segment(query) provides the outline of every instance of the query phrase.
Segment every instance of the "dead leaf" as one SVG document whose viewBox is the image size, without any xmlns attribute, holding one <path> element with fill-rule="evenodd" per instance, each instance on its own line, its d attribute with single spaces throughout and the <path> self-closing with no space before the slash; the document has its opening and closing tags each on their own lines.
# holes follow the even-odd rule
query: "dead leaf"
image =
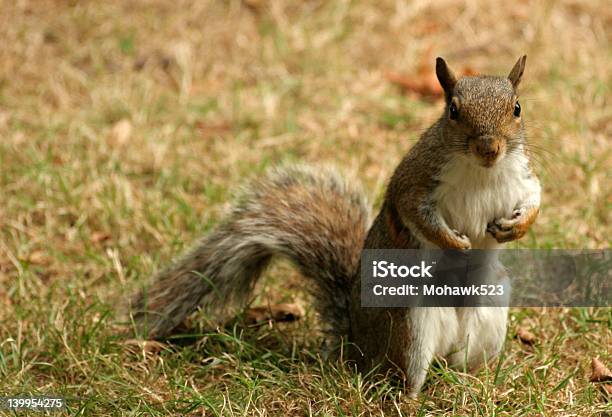
<svg viewBox="0 0 612 417">
<path fill-rule="evenodd" d="M 141 71 L 144 67 L 147 62 L 149 57 L 145 55 L 144 55 L 137 57 L 133 64 L 133 69 L 136 71 Z"/>
<path fill-rule="evenodd" d="M 207 139 L 212 138 L 216 136 L 221 136 L 231 131 L 231 123 L 224 121 L 217 123 L 209 123 L 198 121 L 196 123 L 196 127 L 200 133 L 203 139 Z"/>
<path fill-rule="evenodd" d="M 129 119 L 121 119 L 113 126 L 111 134 L 111 138 L 113 143 L 120 146 L 125 145 L 131 136 L 132 130 L 132 125 Z"/>
<path fill-rule="evenodd" d="M 303 310 L 295 304 L 284 303 L 272 306 L 263 306 L 250 308 L 245 311 L 245 319 L 248 324 L 253 324 L 265 322 L 272 320 L 277 322 L 286 321 L 294 321 L 299 319 L 303 314 Z"/>
<path fill-rule="evenodd" d="M 265 1 L 261 0 L 243 0 L 244 5 L 248 8 L 252 10 L 257 12 L 261 10 L 264 6 Z"/>
<path fill-rule="evenodd" d="M 593 358 L 591 363 L 592 373 L 590 378 L 590 382 L 605 382 L 612 381 L 612 372 L 597 358 Z"/>
<path fill-rule="evenodd" d="M 43 266 L 47 265 L 51 262 L 50 261 L 49 257 L 43 251 L 39 250 L 35 250 L 28 255 L 27 261 L 31 264 Z"/>
<path fill-rule="evenodd" d="M 440 32 L 441 28 L 440 23 L 435 21 L 430 20 L 417 23 L 414 29 L 415 33 L 420 36 L 427 35 L 431 35 Z"/>
<path fill-rule="evenodd" d="M 128 339 L 123 342 L 123 344 L 127 349 L 133 353 L 137 353 L 144 352 L 148 354 L 154 354 L 159 352 L 169 347 L 165 344 L 157 341 L 150 340 Z"/>
<path fill-rule="evenodd" d="M 537 339 L 535 335 L 524 327 L 518 327 L 517 332 L 517 338 L 523 343 L 529 345 L 534 345 Z"/>
<path fill-rule="evenodd" d="M 470 66 L 464 66 L 461 72 L 462 76 L 474 76 L 478 74 L 476 70 L 472 67 Z"/>
<path fill-rule="evenodd" d="M 388 72 L 385 77 L 392 83 L 400 87 L 404 94 L 412 94 L 422 98 L 435 99 L 443 97 L 444 92 L 438 81 L 437 77 L 430 62 L 426 66 L 420 65 L 417 73 L 411 76 L 403 74 Z M 465 67 L 459 72 L 461 76 L 472 76 L 477 74 L 475 70 L 471 67 Z"/>
<path fill-rule="evenodd" d="M 403 93 L 412 93 L 422 97 L 433 98 L 443 97 L 443 91 L 434 73 L 425 75 L 421 75 L 414 77 L 410 77 L 405 75 L 394 73 L 387 73 L 387 79 L 392 83 L 397 85 L 402 89 Z"/>
<path fill-rule="evenodd" d="M 106 241 L 110 239 L 111 238 L 111 234 L 110 233 L 97 231 L 97 232 L 92 233 L 91 237 L 90 238 L 93 243 L 98 243 Z"/>
</svg>

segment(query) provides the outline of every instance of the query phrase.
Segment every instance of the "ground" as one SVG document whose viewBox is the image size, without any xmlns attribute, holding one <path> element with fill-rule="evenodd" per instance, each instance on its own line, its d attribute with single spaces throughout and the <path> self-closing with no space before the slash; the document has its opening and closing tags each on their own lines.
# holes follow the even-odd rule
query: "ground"
<svg viewBox="0 0 612 417">
<path fill-rule="evenodd" d="M 420 398 L 410 401 L 393 382 L 365 377 L 321 358 L 317 319 L 299 289 L 299 276 L 287 264 L 276 264 L 268 274 L 253 305 L 293 302 L 306 306 L 306 316 L 296 322 L 250 327 L 238 321 L 217 332 L 194 336 L 188 342 L 141 345 L 118 338 L 120 311 L 126 300 L 151 274 L 219 221 L 239 184 L 270 166 L 286 161 L 335 165 L 363 183 L 376 207 L 394 166 L 419 135 L 441 112 L 442 102 L 419 91 L 403 91 L 393 80 L 427 81 L 438 54 L 459 71 L 507 74 L 520 54 L 528 55 L 521 100 L 533 151 L 534 168 L 543 183 L 542 211 L 533 229 L 517 246 L 528 248 L 609 248 L 611 232 L 611 39 L 612 9 L 608 1 L 409 2 L 237 0 L 225 1 L 3 1 L 0 16 L 0 379 L 0 394 L 57 394 L 68 398 L 67 415 L 233 415 L 602 416 L 612 412 L 603 387 L 589 382 L 591 358 L 611 366 L 612 316 L 611 308 L 513 309 L 504 354 L 474 375 L 435 367 Z M 531 330 L 536 340 L 531 347 L 514 338 L 519 329 Z"/>
</svg>

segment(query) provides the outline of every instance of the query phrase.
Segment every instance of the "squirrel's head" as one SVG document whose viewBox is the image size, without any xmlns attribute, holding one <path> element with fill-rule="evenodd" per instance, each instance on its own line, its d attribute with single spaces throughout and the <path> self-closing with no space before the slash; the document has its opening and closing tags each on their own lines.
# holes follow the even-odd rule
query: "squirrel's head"
<svg viewBox="0 0 612 417">
<path fill-rule="evenodd" d="M 446 105 L 445 112 L 443 117 L 446 121 L 445 140 L 451 141 L 452 148 L 468 155 L 473 155 L 480 165 L 490 167 L 503 158 L 507 153 L 521 144 L 524 138 L 521 109 L 518 99 L 518 87 L 524 71 L 526 59 L 525 54 L 517 62 L 507 77 L 497 76 L 466 76 L 458 79 L 442 58 L 436 58 L 436 74 L 445 93 Z"/>
</svg>

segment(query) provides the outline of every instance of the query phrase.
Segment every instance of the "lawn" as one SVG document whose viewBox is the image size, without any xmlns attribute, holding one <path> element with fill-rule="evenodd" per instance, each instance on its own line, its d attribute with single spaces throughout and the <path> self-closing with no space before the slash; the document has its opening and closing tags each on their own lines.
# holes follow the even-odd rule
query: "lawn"
<svg viewBox="0 0 612 417">
<path fill-rule="evenodd" d="M 443 101 L 418 91 L 406 91 L 392 81 L 397 77 L 427 83 L 438 55 L 459 71 L 506 74 L 521 54 L 528 54 L 521 101 L 533 150 L 534 167 L 543 185 L 542 212 L 529 234 L 514 246 L 525 248 L 609 248 L 612 234 L 612 106 L 610 100 L 612 81 L 612 8 L 607 0 L 420 2 L 234 0 L 222 1 L 133 1 L 3 0 L 0 7 L 0 395 L 57 394 L 67 398 L 66 415 L 188 415 L 193 416 L 292 415 L 511 416 L 609 416 L 612 412 L 611 398 L 602 385 L 589 382 L 593 357 L 612 368 L 612 312 L 611 308 L 513 309 L 503 355 L 472 375 L 435 366 L 419 399 L 411 401 L 393 381 L 369 378 L 322 357 L 317 319 L 300 287 L 299 275 L 285 262 L 272 266 L 251 305 L 296 303 L 306 311 L 300 321 L 253 326 L 239 318 L 222 329 L 209 331 L 202 314 L 190 319 L 187 337 L 147 344 L 119 337 L 126 300 L 159 268 L 220 221 L 238 187 L 267 168 L 285 162 L 333 165 L 362 182 L 376 208 L 394 167 L 418 137 L 440 114 Z M 534 334 L 534 344 L 524 344 L 514 336 L 525 329 Z"/>
</svg>

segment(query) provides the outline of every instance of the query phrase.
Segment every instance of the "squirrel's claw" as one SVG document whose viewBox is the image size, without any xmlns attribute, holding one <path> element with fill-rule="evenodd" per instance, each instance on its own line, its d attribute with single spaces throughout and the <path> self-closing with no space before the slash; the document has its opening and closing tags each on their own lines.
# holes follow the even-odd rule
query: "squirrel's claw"
<svg viewBox="0 0 612 417">
<path fill-rule="evenodd" d="M 491 233 L 496 240 L 500 243 L 503 243 L 518 239 L 524 235 L 524 228 L 519 227 L 524 221 L 525 209 L 520 208 L 513 211 L 511 219 L 502 218 L 494 220 L 487 225 L 487 232 Z"/>
<path fill-rule="evenodd" d="M 452 231 L 454 235 L 453 237 L 456 242 L 456 247 L 455 249 L 463 250 L 467 250 L 471 249 L 471 242 L 468 236 L 459 232 L 459 231 L 453 229 Z"/>
<path fill-rule="evenodd" d="M 508 242 L 520 238 L 515 232 L 513 228 L 509 229 L 502 229 L 495 224 L 491 224 L 486 230 L 493 235 L 497 242 L 502 243 Z"/>
<path fill-rule="evenodd" d="M 493 222 L 498 228 L 505 231 L 511 229 L 522 221 L 525 213 L 525 209 L 521 208 L 514 210 L 510 219 L 503 218 L 497 219 Z"/>
</svg>

